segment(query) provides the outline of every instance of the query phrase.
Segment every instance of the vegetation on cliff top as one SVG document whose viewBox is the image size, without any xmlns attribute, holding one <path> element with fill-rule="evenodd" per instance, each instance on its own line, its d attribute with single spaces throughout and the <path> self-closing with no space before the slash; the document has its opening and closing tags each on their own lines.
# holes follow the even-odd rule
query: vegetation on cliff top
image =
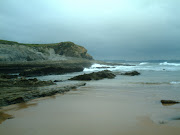
<svg viewBox="0 0 180 135">
<path fill-rule="evenodd" d="M 14 60 L 14 55 L 19 57 L 19 59 L 25 59 L 20 57 L 25 57 L 20 55 L 23 54 L 17 51 L 21 50 L 21 52 L 25 52 L 25 55 L 34 53 L 40 55 L 38 52 L 40 52 L 42 55 L 40 56 L 44 58 L 40 58 L 43 59 L 47 59 L 41 56 L 45 54 L 52 52 L 51 51 L 49 51 L 53 49 L 55 54 L 60 56 L 73 57 L 79 58 L 83 58 L 91 60 L 94 58 L 88 54 L 86 49 L 84 47 L 74 44 L 76 43 L 70 42 L 64 42 L 48 44 L 27 44 L 15 42 L 14 41 L 0 40 L 0 46 L 1 44 L 0 51 L 1 52 L 0 59 L 1 57 L 3 58 L 8 56 L 11 55 L 13 55 L 9 57 L 11 58 L 6 58 L 6 60 L 12 58 L 10 59 Z M 11 49 L 7 47 L 9 46 L 13 46 L 14 48 L 12 53 L 10 53 Z M 32 58 L 32 60 L 36 59 L 37 58 Z M 8 53 L 8 54 L 6 53 L 7 51 Z M 13 53 L 17 52 L 16 53 L 16 54 Z M 26 56 L 28 57 L 30 55 Z M 30 56 L 31 58 L 32 56 L 32 55 Z M 3 61 L 3 60 L 4 59 L 0 60 Z M 40 57 L 39 55 L 38 57 Z"/>
</svg>

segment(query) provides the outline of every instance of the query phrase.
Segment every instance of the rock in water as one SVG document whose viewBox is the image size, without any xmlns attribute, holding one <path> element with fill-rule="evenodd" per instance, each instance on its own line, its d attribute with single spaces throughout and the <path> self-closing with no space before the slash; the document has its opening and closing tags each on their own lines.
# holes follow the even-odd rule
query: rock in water
<svg viewBox="0 0 180 135">
<path fill-rule="evenodd" d="M 74 77 L 69 79 L 70 80 L 80 80 L 84 81 L 95 80 L 100 80 L 106 78 L 111 79 L 115 78 L 115 76 L 112 72 L 108 70 L 104 70 L 104 71 L 89 73 L 91 74 L 85 74 L 77 76 Z"/>
<path fill-rule="evenodd" d="M 171 105 L 180 103 L 180 102 L 172 100 L 161 100 L 161 103 L 164 105 L 169 105 L 167 104 Z"/>
<path fill-rule="evenodd" d="M 132 76 L 140 75 L 140 73 L 136 71 L 132 71 L 130 72 L 126 72 L 121 74 L 121 75 L 125 75 Z"/>
</svg>

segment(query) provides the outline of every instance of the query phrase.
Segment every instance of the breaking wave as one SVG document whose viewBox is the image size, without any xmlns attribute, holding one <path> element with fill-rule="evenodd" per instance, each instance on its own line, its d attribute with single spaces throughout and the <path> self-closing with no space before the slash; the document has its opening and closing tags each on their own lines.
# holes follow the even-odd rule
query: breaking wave
<svg viewBox="0 0 180 135">
<path fill-rule="evenodd" d="M 97 64 L 93 64 L 90 68 L 86 68 L 85 67 L 84 72 L 90 72 L 106 70 L 115 71 L 131 71 L 135 70 L 140 71 L 180 71 L 180 63 L 166 63 L 168 62 L 160 63 L 153 63 L 143 62 L 135 65 L 134 64 L 132 65 L 131 66 L 126 64 L 122 65 L 109 65 Z"/>
<path fill-rule="evenodd" d="M 138 65 L 145 65 L 150 63 L 147 62 L 143 62 Z"/>
<path fill-rule="evenodd" d="M 173 81 L 171 82 L 169 83 L 171 84 L 180 84 L 180 82 Z"/>
<path fill-rule="evenodd" d="M 174 63 L 162 62 L 164 63 L 160 63 L 159 65 L 163 65 L 172 66 L 180 66 L 180 63 Z"/>
</svg>

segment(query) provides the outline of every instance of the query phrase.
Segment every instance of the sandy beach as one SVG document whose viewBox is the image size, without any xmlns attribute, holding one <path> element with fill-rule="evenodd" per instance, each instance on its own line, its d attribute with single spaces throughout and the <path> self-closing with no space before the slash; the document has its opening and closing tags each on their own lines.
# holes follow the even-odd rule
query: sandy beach
<svg viewBox="0 0 180 135">
<path fill-rule="evenodd" d="M 69 135 L 109 135 L 130 135 L 132 134 L 137 135 L 141 134 L 148 135 L 171 135 L 169 134 L 179 135 L 180 129 L 180 120 L 172 120 L 179 116 L 179 104 L 171 106 L 163 106 L 160 102 L 161 95 L 158 92 L 162 88 L 173 87 L 166 84 L 162 85 L 147 85 L 136 83 L 128 83 L 132 81 L 130 80 L 139 79 L 143 77 L 124 77 L 124 78 L 120 76 L 115 79 L 106 79 L 99 81 L 90 81 L 87 85 L 69 92 L 64 95 L 59 94 L 55 96 L 46 98 L 37 99 L 26 103 L 9 106 L 4 108 L 5 112 L 13 116 L 15 118 L 7 120 L 0 125 L 0 134 L 7 135 L 11 134 L 18 135 L 54 135 L 58 134 Z M 131 81 L 124 82 L 127 78 Z M 153 89 L 157 91 L 157 93 L 153 93 Z"/>
<path fill-rule="evenodd" d="M 25 0 L 0 0 L 0 112 L 0 135 L 180 135 L 180 25 L 180 0 L 30 0 L 25 2 Z"/>
</svg>

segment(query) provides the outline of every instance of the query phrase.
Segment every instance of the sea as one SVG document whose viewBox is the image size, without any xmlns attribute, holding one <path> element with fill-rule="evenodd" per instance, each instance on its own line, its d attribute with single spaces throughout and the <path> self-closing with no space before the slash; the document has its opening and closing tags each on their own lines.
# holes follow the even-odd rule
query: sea
<svg viewBox="0 0 180 135">
<path fill-rule="evenodd" d="M 48 134 L 54 135 L 58 134 L 67 135 L 125 135 L 137 135 L 141 134 L 146 135 L 179 135 L 180 131 L 180 104 L 174 104 L 164 105 L 159 101 L 164 100 L 173 100 L 180 101 L 180 61 L 106 61 L 108 64 L 102 64 L 94 63 L 90 68 L 85 68 L 83 72 L 73 73 L 61 75 L 53 75 L 36 77 L 41 80 L 62 80 L 62 82 L 57 82 L 57 86 L 62 86 L 67 84 L 78 83 L 82 81 L 72 81 L 66 80 L 77 75 L 105 70 L 109 70 L 118 75 L 113 79 L 107 79 L 90 81 L 86 81 L 86 85 L 68 92 L 65 94 L 58 94 L 58 95 L 40 100 L 33 100 L 23 105 L 17 105 L 17 109 L 10 110 L 6 113 L 12 114 L 15 118 L 4 122 L 0 125 L 0 134 L 6 135 L 10 134 L 19 135 L 50 135 Z M 119 75 L 122 73 L 136 70 L 142 74 L 135 76 L 131 76 Z"/>
</svg>

